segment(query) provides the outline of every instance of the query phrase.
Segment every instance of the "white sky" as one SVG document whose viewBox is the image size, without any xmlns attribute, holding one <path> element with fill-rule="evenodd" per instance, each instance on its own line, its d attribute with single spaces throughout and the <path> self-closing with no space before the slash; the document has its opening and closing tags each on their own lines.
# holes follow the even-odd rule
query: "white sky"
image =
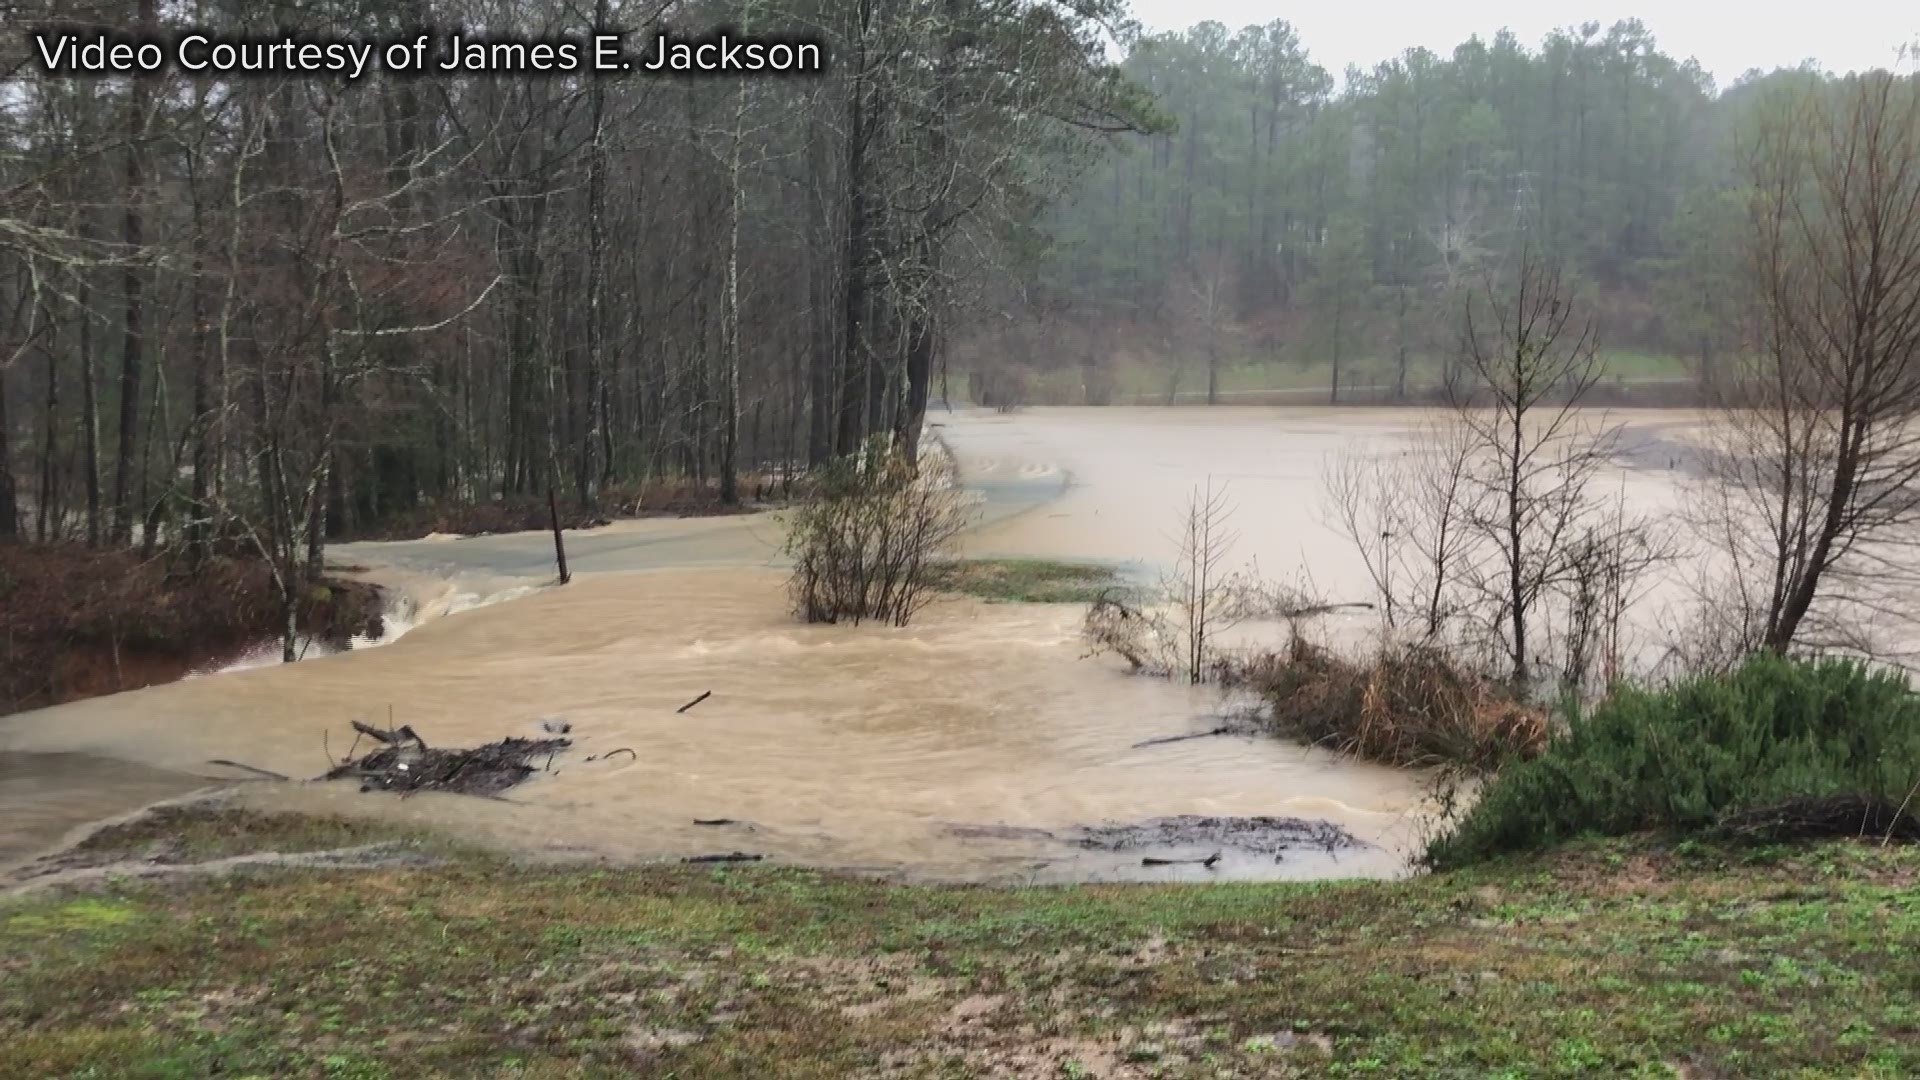
<svg viewBox="0 0 1920 1080">
<path fill-rule="evenodd" d="M 1622 18 L 1637 17 L 1648 27 L 1663 51 L 1680 59 L 1695 57 L 1723 90 L 1749 68 L 1792 67 L 1809 58 L 1833 72 L 1895 66 L 1897 47 L 1920 40 L 1920 0 L 1590 0 L 1322 0 L 1316 3 L 1288 3 L 1277 0 L 1132 0 L 1134 16 L 1151 29 L 1181 29 L 1204 20 L 1219 21 L 1231 29 L 1281 18 L 1293 23 L 1312 59 L 1338 77 L 1350 62 L 1367 68 L 1411 46 L 1423 45 L 1443 56 L 1476 32 L 1486 39 L 1503 27 L 1532 48 L 1553 28 L 1598 20 L 1604 29 Z"/>
</svg>

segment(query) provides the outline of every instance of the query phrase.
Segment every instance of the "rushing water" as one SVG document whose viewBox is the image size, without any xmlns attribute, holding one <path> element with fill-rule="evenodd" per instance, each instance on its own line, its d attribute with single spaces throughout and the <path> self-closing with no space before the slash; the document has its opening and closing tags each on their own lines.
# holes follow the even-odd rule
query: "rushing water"
<svg viewBox="0 0 1920 1080">
<path fill-rule="evenodd" d="M 1138 851 L 1096 854 L 1019 832 L 1180 814 L 1288 816 L 1331 820 L 1373 847 L 1229 861 L 1211 876 L 1312 876 L 1396 873 L 1418 834 L 1422 778 L 1270 739 L 1217 737 L 1135 748 L 1141 740 L 1211 728 L 1221 704 L 1208 692 L 1124 675 L 1112 660 L 1083 658 L 1077 607 L 942 601 L 906 629 L 798 626 L 785 611 L 776 521 L 757 516 L 624 523 L 567 537 L 574 584 L 551 589 L 551 537 L 537 533 L 337 546 L 331 555 L 400 590 L 386 643 L 289 665 L 265 664 L 0 719 L 0 856 L 49 842 L 68 826 L 199 784 L 220 757 L 303 778 L 320 773 L 352 746 L 351 720 L 407 722 L 433 744 L 473 745 L 566 722 L 577 745 L 501 802 L 431 794 L 401 800 L 339 784 L 247 784 L 251 804 L 403 817 L 527 852 L 637 858 L 748 851 L 791 862 L 896 870 L 934 878 L 1209 877 L 1196 867 L 1142 869 Z M 935 418 L 985 513 L 965 544 L 972 553 L 1103 559 L 1149 572 L 1171 555 L 1171 529 L 1188 490 L 1213 478 L 1238 505 L 1239 554 L 1283 575 L 1305 565 L 1329 595 L 1361 587 L 1358 563 L 1318 515 L 1319 474 L 1327 452 L 1353 441 L 1407 439 L 1420 418 L 1410 410 L 1073 409 Z M 1661 464 L 1619 472 L 1636 499 L 1671 499 L 1672 481 Z M 1633 417 L 1647 445 L 1674 414 Z M 708 690 L 713 696 L 684 714 L 674 710 Z"/>
</svg>

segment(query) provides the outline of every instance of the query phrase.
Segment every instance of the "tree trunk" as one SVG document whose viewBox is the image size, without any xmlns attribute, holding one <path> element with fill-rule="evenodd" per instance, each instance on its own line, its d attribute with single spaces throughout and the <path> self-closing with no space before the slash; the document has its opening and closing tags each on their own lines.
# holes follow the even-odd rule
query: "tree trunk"
<svg viewBox="0 0 1920 1080">
<path fill-rule="evenodd" d="M 554 540 L 559 584 L 565 585 L 570 582 L 570 575 L 565 552 L 563 534 L 553 487 L 549 485 L 547 493 L 551 528 Z"/>
<path fill-rule="evenodd" d="M 132 502 L 133 460 L 138 449 L 137 434 L 143 359 L 143 275 L 137 261 L 144 247 L 144 224 L 141 210 L 143 179 L 142 160 L 151 87 L 148 79 L 131 79 L 128 99 L 123 232 L 123 257 L 129 260 L 123 269 L 124 325 L 114 492 L 113 541 L 124 545 L 130 542 L 134 507 Z M 138 16 L 142 34 L 150 38 L 157 33 L 157 0 L 138 0 Z"/>
<path fill-rule="evenodd" d="M 858 4 L 855 52 L 849 63 L 853 78 L 848 89 L 848 103 L 845 190 L 847 218 L 842 256 L 844 303 L 839 419 L 835 453 L 844 456 L 858 451 L 867 434 L 866 415 L 869 393 L 867 334 L 868 211 L 867 142 L 867 82 L 863 42 L 870 5 L 863 0 Z"/>
<path fill-rule="evenodd" d="M 99 420 L 97 402 L 97 372 L 92 340 L 90 306 L 91 292 L 84 272 L 78 292 L 78 347 L 81 370 L 84 486 L 86 503 L 86 534 L 89 547 L 98 547 L 101 541 L 101 495 L 99 457 Z"/>
<path fill-rule="evenodd" d="M 587 352 L 585 378 L 585 395 L 588 420 L 580 432 L 576 476 L 576 494 L 581 507 L 591 509 L 595 503 L 596 455 L 608 423 L 603 367 L 603 301 L 605 270 L 604 206 L 605 202 L 604 79 L 593 79 L 590 88 L 591 116 L 591 139 L 588 164 L 587 280 Z M 596 0 L 594 15 L 596 33 L 603 32 L 610 21 L 608 0 Z"/>
<path fill-rule="evenodd" d="M 14 542 L 18 535 L 18 521 L 15 479 L 12 469 L 10 446 L 10 424 L 6 386 L 9 369 L 0 366 L 0 543 Z"/>
<path fill-rule="evenodd" d="M 739 504 L 738 465 L 740 430 L 740 382 L 741 360 L 740 319 L 740 226 L 744 203 L 742 164 L 747 81 L 739 78 L 736 82 L 736 99 L 729 167 L 730 203 L 725 305 L 722 328 L 726 367 L 722 388 L 720 475 L 720 498 L 723 505 L 733 506 Z"/>
<path fill-rule="evenodd" d="M 40 479 L 37 510 L 36 540 L 44 544 L 59 530 L 56 462 L 59 396 L 59 384 L 57 362 L 58 349 L 52 343 L 44 350 L 45 368 L 45 388 Z M 52 312 L 43 312 L 48 318 Z"/>
</svg>

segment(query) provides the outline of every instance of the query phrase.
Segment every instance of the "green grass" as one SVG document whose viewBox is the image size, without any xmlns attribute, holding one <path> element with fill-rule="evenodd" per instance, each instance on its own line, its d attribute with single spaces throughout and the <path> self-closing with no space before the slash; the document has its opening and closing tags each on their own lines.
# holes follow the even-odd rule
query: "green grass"
<svg viewBox="0 0 1920 1080">
<path fill-rule="evenodd" d="M 776 868 L 526 868 L 470 852 L 440 866 L 329 873 L 292 870 L 0 901 L 0 1076 L 433 1075 L 780 1077 L 1030 1075 L 1034 1076 L 1405 1075 L 1431 1076 L 1760 1075 L 1909 1076 L 1920 1064 L 1920 850 L 1847 843 L 1754 850 L 1617 841 L 1406 882 L 1005 889 L 911 886 Z"/>
<path fill-rule="evenodd" d="M 1113 569 L 1103 566 L 1030 559 L 968 559 L 942 564 L 934 574 L 937 588 L 997 602 L 1057 603 L 1091 603 L 1118 587 L 1118 577 Z"/>
</svg>

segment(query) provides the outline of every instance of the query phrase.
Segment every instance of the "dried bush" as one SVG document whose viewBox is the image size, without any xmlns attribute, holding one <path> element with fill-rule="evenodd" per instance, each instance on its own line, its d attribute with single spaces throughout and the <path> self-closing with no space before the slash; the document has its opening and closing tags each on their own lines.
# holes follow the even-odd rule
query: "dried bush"
<svg viewBox="0 0 1920 1080">
<path fill-rule="evenodd" d="M 844 458 L 821 471 L 809 497 L 792 513 L 785 547 L 795 566 L 789 585 L 796 615 L 810 623 L 859 623 L 872 618 L 903 627 L 932 595 L 938 561 L 947 556 L 952 540 L 973 519 L 972 503 L 957 485 L 952 465 L 944 455 L 930 455 L 916 468 L 898 453 L 878 448 L 865 456 Z"/>
<path fill-rule="evenodd" d="M 1316 603 L 1306 591 L 1261 579 L 1257 565 L 1230 570 L 1226 563 L 1237 537 L 1229 525 L 1233 508 L 1220 488 L 1194 488 L 1181 518 L 1176 557 L 1158 584 L 1138 608 L 1108 593 L 1090 608 L 1081 632 L 1095 654 L 1114 653 L 1127 661 L 1134 672 L 1165 678 L 1180 678 L 1195 686 L 1208 681 L 1230 686 L 1242 682 L 1247 665 L 1258 660 L 1259 653 L 1221 647 L 1220 638 L 1239 624 L 1252 620 L 1295 620 L 1347 606 Z"/>
<path fill-rule="evenodd" d="M 1136 607 L 1112 596 L 1103 596 L 1091 605 L 1083 625 L 1082 633 L 1093 654 L 1112 653 L 1126 660 L 1132 672 L 1159 677 L 1171 677 L 1180 663 L 1181 651 L 1170 624 L 1164 614 Z"/>
<path fill-rule="evenodd" d="M 1479 773 L 1492 772 L 1511 760 L 1535 757 L 1545 748 L 1549 729 L 1544 711 L 1514 700 L 1509 688 L 1470 669 L 1439 648 L 1421 645 L 1385 645 L 1363 660 L 1348 659 L 1296 636 L 1286 652 L 1270 655 L 1244 673 L 1247 684 L 1257 689 L 1269 706 L 1267 723 L 1278 733 L 1371 760 L 1404 767 L 1444 766 Z"/>
</svg>

